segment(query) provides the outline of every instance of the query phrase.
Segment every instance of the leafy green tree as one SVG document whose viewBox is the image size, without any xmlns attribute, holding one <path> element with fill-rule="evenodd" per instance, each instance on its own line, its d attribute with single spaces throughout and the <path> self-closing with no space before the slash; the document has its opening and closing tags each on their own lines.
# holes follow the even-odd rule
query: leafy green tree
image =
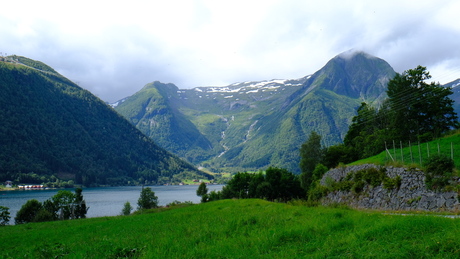
<svg viewBox="0 0 460 259">
<path fill-rule="evenodd" d="M 218 191 L 214 190 L 210 192 L 208 196 L 208 201 L 213 201 L 220 200 L 221 198 L 221 193 Z"/>
<path fill-rule="evenodd" d="M 59 190 L 57 194 L 52 197 L 51 198 L 51 199 L 58 211 L 56 211 L 58 214 L 58 218 L 61 219 L 66 219 L 75 218 L 74 209 L 74 204 L 76 196 L 75 194 L 70 191 L 66 190 Z"/>
<path fill-rule="evenodd" d="M 158 206 L 158 198 L 155 194 L 151 189 L 150 187 L 143 187 L 141 191 L 140 197 L 138 200 L 138 209 L 141 210 L 155 208 L 159 207 Z"/>
<path fill-rule="evenodd" d="M 208 197 L 207 192 L 208 194 L 208 189 L 205 183 L 203 181 L 199 186 L 196 192 L 197 194 L 197 196 L 202 197 L 201 202 L 206 202 L 208 201 Z"/>
<path fill-rule="evenodd" d="M 326 150 L 325 153 L 323 160 L 324 165 L 328 168 L 334 168 L 340 164 L 340 163 L 347 164 L 357 160 L 356 152 L 353 151 L 352 147 L 348 146 L 344 144 L 339 144 L 328 147 Z"/>
<path fill-rule="evenodd" d="M 3 226 L 8 224 L 11 217 L 10 216 L 9 208 L 8 207 L 0 206 L 0 226 Z"/>
<path fill-rule="evenodd" d="M 312 173 L 316 165 L 321 162 L 324 156 L 325 150 L 321 144 L 321 136 L 312 130 L 306 142 L 302 144 L 300 151 L 301 161 L 300 159 L 301 178 L 302 186 L 307 192 L 310 185 L 311 185 L 312 179 Z"/>
<path fill-rule="evenodd" d="M 37 215 L 42 208 L 42 204 L 37 200 L 35 199 L 31 199 L 26 202 L 17 213 L 15 217 L 15 224 L 22 224 L 36 221 L 35 219 Z"/>
<path fill-rule="evenodd" d="M 121 215 L 126 215 L 124 216 L 130 215 L 132 210 L 133 210 L 133 208 L 128 200 L 124 205 L 123 209 L 122 210 Z"/>
<path fill-rule="evenodd" d="M 451 88 L 442 87 L 439 83 L 433 83 L 428 84 L 424 81 L 431 78 L 431 76 L 424 66 L 417 66 L 417 68 L 408 70 L 401 74 L 397 74 L 393 79 L 389 81 L 387 93 L 389 104 L 391 109 L 392 123 L 391 127 L 395 130 L 395 140 L 404 140 L 408 138 L 411 140 L 421 140 L 425 141 L 438 137 L 443 133 L 453 128 L 458 128 L 457 114 L 454 111 L 453 105 L 454 101 L 448 97 L 453 93 Z"/>
</svg>

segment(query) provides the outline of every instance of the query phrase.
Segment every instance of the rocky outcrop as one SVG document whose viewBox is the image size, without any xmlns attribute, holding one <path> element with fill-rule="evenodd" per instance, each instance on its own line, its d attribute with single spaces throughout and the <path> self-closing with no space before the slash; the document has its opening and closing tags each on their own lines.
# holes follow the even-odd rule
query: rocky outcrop
<svg viewBox="0 0 460 259">
<path fill-rule="evenodd" d="M 381 185 L 375 187 L 368 185 L 364 187 L 363 191 L 357 194 L 350 191 L 333 191 L 328 193 L 322 200 L 323 204 L 339 203 L 346 204 L 351 207 L 356 208 L 387 210 L 401 210 L 405 211 L 410 210 L 433 211 L 459 211 L 460 205 L 457 192 L 437 192 L 427 189 L 425 183 L 425 176 L 424 172 L 418 169 L 411 169 L 392 167 L 386 167 L 386 175 L 391 178 L 396 178 L 398 175 L 401 179 L 401 184 L 398 188 L 390 189 L 386 189 Z M 321 180 L 322 185 L 327 186 L 334 182 L 343 181 L 346 176 L 350 173 L 371 168 L 381 169 L 378 165 L 367 164 L 362 165 L 343 167 L 330 170 L 325 174 Z"/>
</svg>

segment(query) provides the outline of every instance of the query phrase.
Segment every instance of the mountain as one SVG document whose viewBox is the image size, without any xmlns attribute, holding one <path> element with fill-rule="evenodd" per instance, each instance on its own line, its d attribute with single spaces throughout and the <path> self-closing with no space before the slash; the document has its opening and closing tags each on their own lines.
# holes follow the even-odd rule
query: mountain
<svg viewBox="0 0 460 259">
<path fill-rule="evenodd" d="M 136 183 L 169 183 L 185 177 L 193 178 L 205 176 L 190 164 L 161 148 L 157 145 L 101 100 L 64 77 L 45 64 L 23 57 L 11 56 L 0 58 L 0 122 L 0 180 L 15 180 L 23 182 L 39 182 L 60 179 L 71 180 L 78 184 L 91 185 L 107 185 Z"/>
<path fill-rule="evenodd" d="M 455 101 L 453 106 L 456 113 L 459 114 L 460 114 L 460 78 L 444 85 L 442 86 L 447 87 L 451 87 L 453 92 L 453 93 L 450 97 L 451 99 Z"/>
<path fill-rule="evenodd" d="M 320 134 L 324 145 L 331 145 L 341 142 L 358 107 L 362 101 L 378 104 L 385 96 L 386 84 L 396 74 L 389 64 L 383 60 L 362 52 L 345 52 L 333 58 L 321 69 L 315 73 L 299 79 L 289 80 L 270 80 L 254 82 L 242 82 L 223 87 L 198 87 L 191 89 L 178 89 L 176 85 L 156 82 L 147 85 L 139 92 L 114 106 L 115 110 L 164 147 L 194 163 L 216 172 L 223 171 L 239 171 L 263 169 L 270 165 L 286 168 L 294 172 L 299 172 L 299 150 L 302 143 L 306 141 L 310 132 L 315 131 Z M 178 141 L 174 136 L 183 136 L 187 134 L 191 137 Z M 167 120 L 176 121 L 174 125 L 168 124 Z M 160 113 L 164 116 L 162 125 Z"/>
</svg>

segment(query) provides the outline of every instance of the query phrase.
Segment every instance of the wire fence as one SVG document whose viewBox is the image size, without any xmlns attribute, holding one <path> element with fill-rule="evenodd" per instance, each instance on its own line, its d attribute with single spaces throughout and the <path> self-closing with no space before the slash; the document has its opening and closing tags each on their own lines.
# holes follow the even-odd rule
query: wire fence
<svg viewBox="0 0 460 259">
<path fill-rule="evenodd" d="M 446 143 L 435 142 L 427 143 L 412 143 L 409 141 L 408 143 L 404 143 L 401 141 L 398 143 L 394 141 L 390 143 L 385 142 L 385 146 L 386 162 L 400 162 L 403 164 L 416 164 L 423 165 L 427 161 L 429 157 L 435 155 L 435 154 L 447 156 L 454 160 L 456 167 L 457 165 L 457 161 L 455 161 L 454 152 L 454 142 Z"/>
</svg>

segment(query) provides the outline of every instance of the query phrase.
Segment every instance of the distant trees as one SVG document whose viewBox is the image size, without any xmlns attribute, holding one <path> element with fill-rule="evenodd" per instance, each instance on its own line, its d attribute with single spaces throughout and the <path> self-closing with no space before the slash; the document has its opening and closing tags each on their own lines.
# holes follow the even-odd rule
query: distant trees
<svg viewBox="0 0 460 259">
<path fill-rule="evenodd" d="M 238 198 L 242 199 L 247 198 L 256 198 L 265 199 L 271 201 L 281 201 L 285 202 L 293 199 L 297 199 L 305 197 L 305 193 L 301 187 L 300 184 L 299 176 L 292 173 L 284 169 L 273 167 L 271 167 L 266 170 L 264 175 L 262 172 L 254 173 L 236 173 L 233 177 L 220 192 L 211 192 L 209 200 L 224 199 Z"/>
<path fill-rule="evenodd" d="M 85 218 L 88 209 L 82 195 L 82 189 L 76 188 L 75 194 L 67 190 L 59 190 L 58 193 L 42 203 L 35 199 L 27 201 L 18 212 L 15 218 L 15 224 L 22 224 L 32 222 L 36 222 L 71 219 Z"/>
<path fill-rule="evenodd" d="M 208 189 L 205 183 L 203 182 L 199 185 L 199 189 L 198 187 L 196 194 L 197 192 L 197 196 L 201 197 L 201 202 L 207 202 L 208 200 Z"/>
<path fill-rule="evenodd" d="M 11 217 L 10 216 L 9 208 L 8 207 L 0 206 L 0 226 L 3 226 L 8 224 Z"/>
<path fill-rule="evenodd" d="M 141 191 L 140 198 L 139 196 L 138 203 L 138 210 L 140 210 L 156 208 L 158 207 L 158 198 L 155 194 L 151 189 L 150 187 L 143 187 Z"/>
</svg>

